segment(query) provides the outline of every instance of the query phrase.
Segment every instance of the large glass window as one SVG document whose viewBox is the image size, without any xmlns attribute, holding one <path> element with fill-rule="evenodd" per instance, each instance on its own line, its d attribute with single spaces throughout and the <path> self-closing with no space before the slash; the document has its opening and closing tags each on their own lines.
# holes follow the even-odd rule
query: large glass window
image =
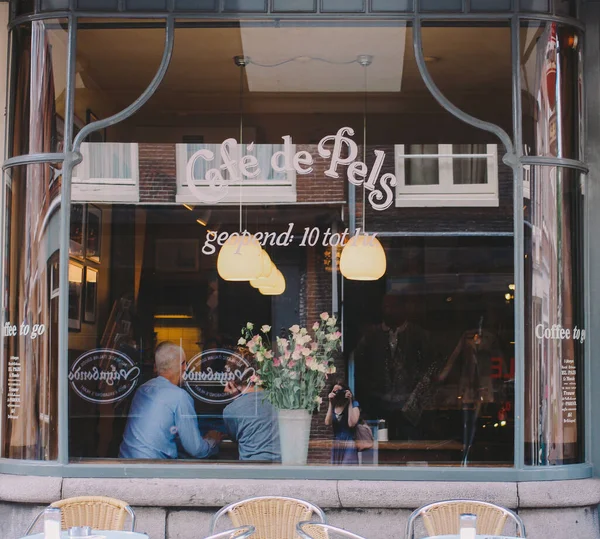
<svg viewBox="0 0 600 539">
<path fill-rule="evenodd" d="M 4 292 L 3 313 L 3 387 L 2 456 L 23 459 L 53 460 L 57 458 L 58 424 L 57 395 L 58 339 L 58 270 L 61 170 L 60 164 L 37 164 L 7 169 L 3 181 L 3 285 Z M 66 32 L 64 21 L 36 21 L 27 26 L 16 28 L 12 35 L 17 51 L 13 67 L 12 140 L 8 150 L 11 155 L 47 153 L 56 151 L 62 147 L 61 101 L 66 87 Z"/>
<path fill-rule="evenodd" d="M 525 380 L 515 380 L 515 310 L 514 176 L 503 160 L 506 150 L 496 136 L 469 126 L 441 108 L 424 84 L 413 54 L 413 30 L 400 23 L 348 21 L 322 24 L 186 23 L 177 27 L 172 62 L 157 91 L 134 116 L 89 136 L 80 149 L 82 161 L 73 169 L 69 236 L 68 293 L 68 448 L 71 461 L 179 461 L 366 466 L 514 466 L 515 387 L 525 387 L 526 464 L 581 463 L 583 353 L 585 338 L 582 304 L 582 180 L 572 170 L 525 166 Z M 36 164 L 10 169 L 4 177 L 4 199 L 3 456 L 50 460 L 57 458 L 58 266 L 61 165 Z M 532 24 L 521 27 L 524 153 L 577 159 L 581 156 L 579 36 L 562 24 Z M 164 50 L 165 30 L 163 24 L 85 20 L 77 26 L 74 130 L 122 110 L 142 93 L 155 74 Z M 425 63 L 436 85 L 453 103 L 513 135 L 510 27 L 505 22 L 463 28 L 431 21 L 422 29 Z M 67 41 L 61 20 L 16 29 L 13 155 L 62 151 Z"/>
<path fill-rule="evenodd" d="M 307 464 L 384 465 L 420 463 L 468 465 L 513 465 L 514 363 L 512 175 L 502 162 L 497 140 L 458 121 L 435 104 L 420 77 L 411 48 L 412 34 L 401 24 L 292 25 L 282 28 L 242 23 L 237 27 L 177 28 L 173 60 L 159 90 L 136 115 L 85 144 L 73 180 L 71 226 L 69 377 L 70 456 L 77 461 L 101 458 L 153 459 L 176 458 L 287 464 L 285 409 L 303 407 L 312 411 Z M 101 117 L 141 92 L 153 75 L 164 35 L 161 29 L 127 27 L 96 30 L 91 20 L 80 31 L 77 55 L 81 80 L 95 80 L 94 91 L 77 89 L 75 110 Z M 256 238 L 285 284 L 231 280 L 244 263 L 234 248 L 232 267 L 226 264 L 228 239 L 246 231 Z M 442 53 L 459 28 L 424 28 L 425 42 L 438 53 L 439 77 L 465 64 L 462 54 Z M 474 73 L 451 90 L 462 99 L 476 88 L 502 102 L 501 87 L 510 95 L 510 69 L 495 71 L 495 82 L 481 88 L 482 76 Z M 365 282 L 360 257 L 348 266 L 351 237 L 366 237 L 367 252 L 362 261 L 383 258 L 385 267 Z M 248 339 L 261 330 L 275 344 L 258 350 Z M 127 59 L 112 57 L 134 38 L 147 46 L 129 49 Z M 372 433 L 373 441 L 355 441 L 359 421 Z M 494 28 L 495 40 L 509 43 L 509 28 Z M 315 323 L 325 331 L 321 345 L 312 330 Z M 487 32 L 469 28 L 469 42 Z M 504 66 L 506 49 L 491 53 Z M 175 409 L 173 424 L 162 412 Z M 281 338 L 299 346 L 288 351 Z M 115 70 L 124 75 L 115 86 Z"/>
<path fill-rule="evenodd" d="M 583 259 L 583 177 L 576 171 L 555 167 L 534 167 L 528 175 L 529 187 L 524 194 L 526 250 L 525 257 L 526 279 L 526 408 L 529 412 L 525 423 L 526 463 L 532 465 L 551 465 L 583 462 L 583 364 L 586 330 L 584 314 Z"/>
</svg>

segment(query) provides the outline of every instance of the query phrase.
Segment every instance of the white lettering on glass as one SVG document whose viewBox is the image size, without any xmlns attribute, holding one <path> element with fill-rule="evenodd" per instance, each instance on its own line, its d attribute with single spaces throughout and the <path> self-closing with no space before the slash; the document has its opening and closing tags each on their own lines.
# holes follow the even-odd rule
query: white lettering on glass
<svg viewBox="0 0 600 539">
<path fill-rule="evenodd" d="M 358 160 L 358 146 L 352 138 L 354 131 L 351 127 L 341 127 L 336 134 L 324 137 L 317 145 L 318 154 L 324 159 L 330 160 L 329 167 L 324 173 L 327 177 L 335 179 L 340 178 L 339 166 L 346 167 L 346 180 L 357 186 L 363 185 L 369 192 L 368 200 L 374 209 L 380 211 L 387 209 L 392 205 L 394 198 L 393 188 L 398 183 L 395 175 L 391 173 L 381 174 L 385 158 L 385 151 L 374 150 L 375 158 L 374 165 L 370 171 L 365 163 Z M 209 149 L 199 149 L 188 160 L 186 172 L 189 187 L 195 198 L 204 203 L 216 203 L 225 198 L 230 186 L 241 183 L 244 177 L 250 179 L 258 177 L 261 173 L 258 160 L 253 156 L 245 156 L 238 160 L 234 157 L 241 154 L 237 141 L 231 137 L 222 143 L 220 148 L 221 166 L 207 170 L 204 178 L 196 178 L 194 174 L 195 165 L 200 160 L 210 164 L 215 160 L 215 154 Z M 314 162 L 312 155 L 304 149 L 294 154 L 292 136 L 286 135 L 282 137 L 284 149 L 273 153 L 270 162 L 271 168 L 277 173 L 294 172 L 299 175 L 311 174 Z M 199 187 L 198 181 L 208 182 L 208 186 Z M 254 147 L 254 142 L 246 147 L 247 151 L 252 151 Z M 228 180 L 222 173 L 227 172 Z"/>
<path fill-rule="evenodd" d="M 541 323 L 536 325 L 535 330 L 535 335 L 537 339 L 556 340 L 567 340 L 571 339 L 583 343 L 586 338 L 586 330 L 578 328 L 577 326 L 571 331 L 570 329 L 564 328 L 559 324 L 554 324 L 551 326 L 547 326 Z"/>
</svg>

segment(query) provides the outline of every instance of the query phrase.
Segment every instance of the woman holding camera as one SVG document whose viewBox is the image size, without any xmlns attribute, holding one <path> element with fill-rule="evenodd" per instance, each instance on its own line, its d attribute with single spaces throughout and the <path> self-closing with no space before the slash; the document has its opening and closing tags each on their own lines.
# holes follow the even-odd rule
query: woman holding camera
<svg viewBox="0 0 600 539">
<path fill-rule="evenodd" d="M 333 387 L 332 390 L 328 396 L 329 402 L 327 413 L 325 420 L 325 425 L 332 425 L 334 436 L 331 458 L 332 464 L 358 464 L 358 455 L 355 440 L 355 428 L 359 421 L 360 415 L 359 403 L 353 400 L 353 396 L 348 386 L 342 382 L 338 381 Z"/>
</svg>

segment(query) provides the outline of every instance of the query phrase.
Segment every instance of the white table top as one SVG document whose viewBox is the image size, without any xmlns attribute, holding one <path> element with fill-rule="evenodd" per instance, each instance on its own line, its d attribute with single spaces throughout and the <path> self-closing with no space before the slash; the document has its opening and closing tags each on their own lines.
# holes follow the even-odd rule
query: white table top
<svg viewBox="0 0 600 539">
<path fill-rule="evenodd" d="M 118 531 L 109 531 L 93 530 L 93 535 L 88 538 L 91 539 L 149 539 L 145 533 Z M 30 535 L 20 539 L 44 539 L 44 533 L 38 533 L 40 534 Z M 64 538 L 69 539 L 68 531 L 61 531 L 61 539 Z"/>
<path fill-rule="evenodd" d="M 507 536 L 485 535 L 477 535 L 475 539 L 522 539 L 517 537 Z M 424 539 L 460 539 L 459 535 L 440 535 L 436 536 L 431 536 Z"/>
</svg>

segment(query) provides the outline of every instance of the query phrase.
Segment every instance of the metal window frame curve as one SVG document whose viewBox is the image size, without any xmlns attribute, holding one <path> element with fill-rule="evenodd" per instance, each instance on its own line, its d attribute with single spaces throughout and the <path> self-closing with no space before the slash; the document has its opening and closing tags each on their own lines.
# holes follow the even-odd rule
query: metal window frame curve
<svg viewBox="0 0 600 539">
<path fill-rule="evenodd" d="M 8 473 L 70 477 L 192 477 L 271 478 L 294 477 L 304 479 L 425 480 L 474 481 L 518 481 L 579 479 L 591 477 L 593 471 L 586 451 L 586 463 L 561 466 L 535 467 L 524 465 L 524 318 L 524 297 L 519 291 L 524 289 L 522 181 L 523 165 L 555 166 L 575 169 L 586 174 L 588 168 L 584 162 L 572 159 L 522 155 L 521 142 L 520 25 L 524 22 L 555 22 L 568 25 L 583 31 L 585 26 L 576 19 L 544 13 L 519 12 L 485 13 L 424 13 L 420 11 L 421 0 L 415 0 L 413 13 L 388 16 L 377 14 L 380 20 L 404 22 L 413 26 L 413 48 L 419 72 L 429 92 L 446 111 L 467 124 L 494 134 L 507 150 L 503 160 L 513 171 L 514 197 L 515 309 L 515 379 L 515 418 L 515 428 L 514 465 L 506 468 L 486 467 L 475 468 L 437 467 L 433 469 L 418 467 L 379 467 L 375 468 L 331 467 L 267 467 L 230 464 L 131 464 L 118 461 L 103 465 L 70 463 L 68 453 L 68 327 L 67 322 L 68 294 L 62 293 L 59 300 L 59 454 L 56 462 L 0 459 L 0 472 Z M 132 115 L 148 101 L 159 87 L 167 71 L 172 57 L 177 20 L 195 19 L 212 21 L 265 19 L 265 14 L 237 14 L 141 12 L 101 12 L 77 11 L 72 9 L 39 13 L 17 17 L 10 22 L 9 28 L 39 20 L 68 19 L 67 91 L 65 113 L 65 153 L 34 154 L 15 156 L 5 160 L 2 167 L 4 172 L 12 167 L 38 163 L 63 163 L 60 253 L 60 286 L 63 291 L 68 289 L 68 253 L 71 182 L 73 169 L 81 160 L 80 145 L 90 133 L 117 124 Z M 73 140 L 73 127 L 76 47 L 79 20 L 101 18 L 106 19 L 153 19 L 165 27 L 165 41 L 162 60 L 153 79 L 137 100 L 114 116 L 88 124 Z M 437 87 L 427 68 L 424 57 L 421 32 L 423 21 L 450 22 L 505 22 L 511 33 L 513 120 L 513 137 L 496 125 L 471 116 L 454 105 Z M 332 21 L 341 19 L 353 21 L 374 19 L 363 14 L 347 14 L 336 16 L 326 15 L 318 20 Z M 271 22 L 278 24 L 311 18 L 310 14 L 279 16 Z M 584 425 L 586 441 L 589 429 Z"/>
</svg>

